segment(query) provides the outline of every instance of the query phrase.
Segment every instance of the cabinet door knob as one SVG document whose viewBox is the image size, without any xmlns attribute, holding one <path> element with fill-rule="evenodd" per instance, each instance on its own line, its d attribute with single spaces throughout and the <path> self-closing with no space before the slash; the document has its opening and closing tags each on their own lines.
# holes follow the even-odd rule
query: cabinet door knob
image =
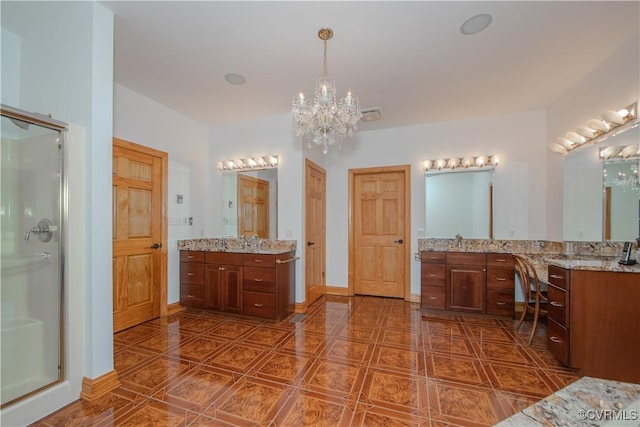
<svg viewBox="0 0 640 427">
<path fill-rule="evenodd" d="M 227 269 L 224 267 L 219 267 L 219 271 L 223 271 Z"/>
</svg>

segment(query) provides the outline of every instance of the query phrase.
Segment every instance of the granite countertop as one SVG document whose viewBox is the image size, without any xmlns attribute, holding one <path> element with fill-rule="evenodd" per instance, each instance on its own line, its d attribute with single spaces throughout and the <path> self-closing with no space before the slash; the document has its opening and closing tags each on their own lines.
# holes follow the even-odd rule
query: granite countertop
<svg viewBox="0 0 640 427">
<path fill-rule="evenodd" d="M 615 260 L 605 260 L 583 259 L 562 259 L 553 258 L 544 260 L 547 264 L 567 269 L 580 270 L 601 271 L 620 272 L 640 273 L 640 265 L 638 264 L 631 266 L 621 265 Z"/>
<path fill-rule="evenodd" d="M 634 384 L 588 377 L 584 377 L 553 394 L 495 425 L 501 427 L 546 426 L 579 426 L 640 425 L 640 384 Z"/>
<path fill-rule="evenodd" d="M 178 250 L 202 251 L 213 252 L 240 253 L 267 254 L 279 254 L 296 251 L 297 241 L 291 240 L 260 239 L 254 248 L 251 246 L 247 247 L 245 239 L 231 238 L 201 238 L 199 239 L 190 239 L 180 240 L 177 242 Z"/>
</svg>

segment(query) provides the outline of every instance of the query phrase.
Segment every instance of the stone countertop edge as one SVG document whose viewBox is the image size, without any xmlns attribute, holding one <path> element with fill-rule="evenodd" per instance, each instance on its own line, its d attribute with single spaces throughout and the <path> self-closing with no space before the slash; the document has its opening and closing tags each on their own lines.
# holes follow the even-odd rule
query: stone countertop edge
<svg viewBox="0 0 640 427">
<path fill-rule="evenodd" d="M 260 254 L 271 254 L 276 255 L 296 251 L 297 244 L 297 240 L 277 240 L 267 239 L 263 240 L 262 247 L 256 248 L 249 248 L 243 247 L 238 244 L 239 239 L 225 239 L 228 243 L 227 247 L 221 246 L 222 238 L 199 238 L 197 239 L 186 239 L 177 241 L 177 248 L 181 251 L 185 250 L 196 251 L 231 253 Z"/>
<path fill-rule="evenodd" d="M 634 416 L 636 424 L 640 419 L 640 415 L 637 411 L 640 404 L 640 384 L 636 384 L 588 377 L 583 377 L 578 380 L 495 425 L 501 427 L 544 426 L 554 425 L 573 426 L 583 425 L 594 426 L 604 426 L 616 416 L 629 418 Z"/>
<path fill-rule="evenodd" d="M 640 273 L 640 264 L 630 265 L 624 265 L 620 264 L 616 261 L 608 260 L 578 259 L 570 260 L 565 259 L 545 258 L 544 262 L 550 265 L 566 269 L 575 270 L 604 271 L 613 272 L 617 272 Z"/>
</svg>

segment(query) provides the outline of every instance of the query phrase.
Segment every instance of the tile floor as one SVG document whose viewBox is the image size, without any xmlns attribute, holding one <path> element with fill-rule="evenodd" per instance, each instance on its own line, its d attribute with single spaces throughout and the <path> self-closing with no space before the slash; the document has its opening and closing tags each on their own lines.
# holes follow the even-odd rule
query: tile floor
<svg viewBox="0 0 640 427">
<path fill-rule="evenodd" d="M 512 321 L 463 316 L 423 314 L 417 305 L 398 300 L 372 297 L 345 297 L 327 296 L 314 303 L 304 316 L 295 315 L 279 323 L 211 312 L 186 311 L 114 334 L 115 364 L 122 386 L 91 405 L 77 401 L 33 424 L 37 426 L 442 426 L 481 426 L 492 425 L 561 388 L 579 377 L 560 366 L 546 349 L 544 325 L 540 328 L 531 347 L 526 346 L 528 324 L 515 334 Z"/>
</svg>

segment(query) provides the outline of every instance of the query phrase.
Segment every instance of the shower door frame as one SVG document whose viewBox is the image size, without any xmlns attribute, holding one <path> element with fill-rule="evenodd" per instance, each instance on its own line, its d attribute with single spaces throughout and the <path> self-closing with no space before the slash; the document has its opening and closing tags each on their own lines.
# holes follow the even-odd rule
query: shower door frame
<svg viewBox="0 0 640 427">
<path fill-rule="evenodd" d="M 59 342 L 59 375 L 58 379 L 0 405 L 2 409 L 24 400 L 65 381 L 65 367 L 66 363 L 65 344 L 65 325 L 64 321 L 66 313 L 65 307 L 65 294 L 66 290 L 65 281 L 65 237 L 67 221 L 68 193 L 68 186 L 66 170 L 66 142 L 68 130 L 68 124 L 39 113 L 32 113 L 2 104 L 0 104 L 0 115 L 59 132 L 59 143 L 60 153 L 59 168 L 60 174 L 59 197 L 59 214 L 60 222 L 58 226 L 59 276 Z"/>
</svg>

